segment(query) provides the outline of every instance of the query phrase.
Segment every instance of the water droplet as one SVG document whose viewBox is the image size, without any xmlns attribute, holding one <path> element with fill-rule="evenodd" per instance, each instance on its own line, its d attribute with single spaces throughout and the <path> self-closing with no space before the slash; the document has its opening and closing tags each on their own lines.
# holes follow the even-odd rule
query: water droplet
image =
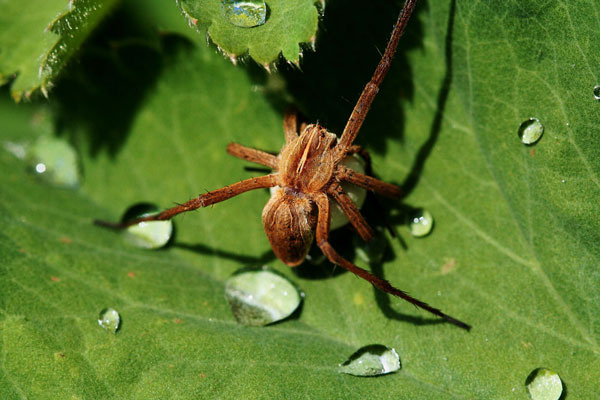
<svg viewBox="0 0 600 400">
<path fill-rule="evenodd" d="M 558 400 L 563 392 L 563 387 L 562 382 L 558 374 L 553 371 L 543 368 L 537 368 L 527 378 L 525 384 L 530 397 L 533 400 Z"/>
<path fill-rule="evenodd" d="M 120 316 L 118 312 L 112 308 L 106 308 L 101 311 L 99 315 L 98 322 L 100 326 L 112 333 L 116 333 L 119 328 L 120 324 Z"/>
<path fill-rule="evenodd" d="M 128 227 L 125 231 L 125 236 L 128 242 L 137 247 L 148 249 L 156 249 L 165 246 L 169 241 L 173 234 L 173 222 L 170 220 L 159 221 L 141 222 L 135 225 Z M 128 209 L 122 219 L 122 221 L 128 221 L 136 218 L 148 216 L 157 213 L 158 208 L 151 204 L 146 203 L 142 203 L 133 206 Z"/>
<path fill-rule="evenodd" d="M 381 262 L 388 246 L 388 242 L 384 232 L 381 228 L 374 228 L 375 235 L 370 241 L 364 242 L 357 234 L 353 238 L 357 256 L 365 262 L 372 264 L 376 264 Z"/>
<path fill-rule="evenodd" d="M 518 131 L 518 135 L 522 143 L 526 145 L 531 145 L 536 143 L 542 136 L 544 131 L 544 127 L 541 123 L 537 118 L 529 118 L 522 123 L 519 127 Z"/>
<path fill-rule="evenodd" d="M 368 345 L 360 349 L 350 356 L 348 360 L 339 366 L 338 372 L 358 376 L 375 376 L 382 375 L 398 371 L 401 367 L 399 356 L 394 349 L 381 345 Z"/>
<path fill-rule="evenodd" d="M 409 219 L 409 223 L 411 234 L 415 237 L 423 237 L 429 234 L 432 230 L 434 221 L 432 215 L 426 210 L 422 209 L 418 209 L 411 215 Z"/>
<path fill-rule="evenodd" d="M 593 89 L 593 95 L 596 100 L 600 100 L 600 85 L 596 85 Z"/>
<path fill-rule="evenodd" d="M 240 324 L 255 326 L 263 326 L 287 318 L 296 310 L 300 303 L 302 297 L 297 288 L 286 278 L 263 267 L 264 268 L 246 268 L 237 272 L 226 281 L 225 288 L 225 294 L 231 308 L 233 315 Z"/>
<path fill-rule="evenodd" d="M 9 142 L 3 142 L 3 147 L 6 151 L 10 153 L 18 159 L 23 159 L 25 158 L 27 153 L 27 149 L 25 145 L 21 143 Z"/>
<path fill-rule="evenodd" d="M 236 26 L 246 28 L 251 28 L 265 24 L 267 18 L 268 10 L 266 3 L 261 0 L 222 0 L 222 5 L 224 13 L 229 22 Z"/>
<path fill-rule="evenodd" d="M 34 173 L 44 180 L 57 186 L 74 188 L 79 185 L 80 177 L 80 172 L 76 153 L 72 146 L 62 139 L 56 138 L 50 135 L 43 135 L 36 140 L 27 151 L 27 155 L 29 167 Z"/>
</svg>

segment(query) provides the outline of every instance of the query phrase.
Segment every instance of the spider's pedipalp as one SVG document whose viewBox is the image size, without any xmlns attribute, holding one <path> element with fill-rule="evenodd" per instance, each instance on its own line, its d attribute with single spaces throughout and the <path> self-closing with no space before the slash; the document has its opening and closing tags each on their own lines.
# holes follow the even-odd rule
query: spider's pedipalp
<svg viewBox="0 0 600 400">
<path fill-rule="evenodd" d="M 286 144 L 288 144 L 294 140 L 298 138 L 300 132 L 298 130 L 298 123 L 297 110 L 293 107 L 288 107 L 285 112 L 283 124 Z"/>
</svg>

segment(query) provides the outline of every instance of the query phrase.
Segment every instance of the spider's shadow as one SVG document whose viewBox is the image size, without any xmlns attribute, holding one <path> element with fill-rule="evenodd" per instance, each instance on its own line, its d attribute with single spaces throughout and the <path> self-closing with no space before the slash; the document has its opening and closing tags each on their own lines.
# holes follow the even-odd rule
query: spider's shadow
<svg viewBox="0 0 600 400">
<path fill-rule="evenodd" d="M 81 133 L 85 133 L 91 155 L 96 156 L 104 150 L 111 156 L 115 156 L 126 141 L 138 111 L 147 96 L 152 90 L 165 65 L 164 57 L 167 46 L 162 46 L 156 35 L 148 29 L 147 24 L 134 7 L 123 2 L 99 27 L 79 52 L 76 62 L 67 65 L 66 70 L 60 77 L 50 99 L 50 103 L 56 114 L 55 130 L 61 134 L 70 136 L 70 141 L 77 145 L 82 142 Z M 178 39 L 179 44 L 188 43 Z"/>
</svg>

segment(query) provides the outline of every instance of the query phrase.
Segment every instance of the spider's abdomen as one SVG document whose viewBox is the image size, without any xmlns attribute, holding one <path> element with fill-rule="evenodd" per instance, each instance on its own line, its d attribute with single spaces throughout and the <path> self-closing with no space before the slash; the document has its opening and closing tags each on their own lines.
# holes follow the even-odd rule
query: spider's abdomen
<svg viewBox="0 0 600 400">
<path fill-rule="evenodd" d="M 262 219 L 265 232 L 276 256 L 289 266 L 296 266 L 302 263 L 312 243 L 317 220 L 317 210 L 314 203 L 300 193 L 294 193 L 287 189 L 279 188 L 272 196 L 263 210 Z"/>
<path fill-rule="evenodd" d="M 281 152 L 279 170 L 281 180 L 284 186 L 306 193 L 313 193 L 319 191 L 330 181 L 334 171 L 333 148 L 337 142 L 337 137 L 321 126 L 312 124 L 306 127 L 299 137 L 284 147 Z"/>
</svg>

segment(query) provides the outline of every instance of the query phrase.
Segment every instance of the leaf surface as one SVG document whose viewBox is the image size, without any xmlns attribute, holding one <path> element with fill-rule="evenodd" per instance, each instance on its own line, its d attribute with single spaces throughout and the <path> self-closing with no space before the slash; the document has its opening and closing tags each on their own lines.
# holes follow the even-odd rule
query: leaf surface
<svg viewBox="0 0 600 400">
<path fill-rule="evenodd" d="M 116 220 L 128 206 L 144 200 L 165 207 L 259 173 L 242 170 L 245 163 L 225 154 L 229 141 L 276 152 L 283 143 L 281 98 L 292 97 L 308 116 L 338 132 L 379 58 L 372 42 L 383 48 L 397 9 L 389 4 L 357 15 L 345 4 L 331 5 L 324 21 L 328 33 L 303 63 L 303 71 L 283 71 L 284 82 L 251 68 L 236 68 L 212 49 L 175 40 L 136 53 L 145 60 L 131 73 L 107 74 L 118 84 L 131 80 L 133 89 L 124 96 L 130 106 L 111 115 L 110 124 L 98 125 L 104 116 L 81 110 L 97 110 L 111 96 L 68 97 L 69 81 L 57 88 L 55 110 L 62 131 L 80 150 L 85 182 L 78 192 L 53 188 L 38 182 L 12 154 L 0 150 L 1 263 L 0 268 L 2 343 L 0 398 L 99 398 L 309 398 L 525 399 L 525 380 L 532 370 L 543 366 L 557 372 L 568 389 L 567 399 L 595 398 L 599 356 L 599 184 L 598 101 L 594 99 L 600 41 L 597 26 L 598 7 L 592 2 L 577 6 L 559 2 L 541 2 L 535 7 L 514 1 L 498 5 L 460 1 L 447 4 L 420 3 L 389 74 L 358 138 L 372 153 L 377 177 L 402 185 L 408 196 L 400 203 L 369 199 L 364 211 L 372 224 L 383 226 L 382 209 L 398 233 L 382 263 L 369 266 L 356 257 L 355 262 L 423 300 L 474 326 L 470 334 L 439 321 L 403 302 L 374 290 L 364 281 L 323 264 L 292 270 L 273 258 L 261 227 L 260 213 L 268 197 L 267 191 L 255 191 L 178 218 L 173 246 L 153 253 L 128 246 L 118 234 L 92 226 L 92 218 Z M 267 263 L 300 285 L 307 297 L 297 317 L 266 328 L 246 328 L 235 323 L 223 295 L 224 280 L 242 266 Z M 390 376 L 364 379 L 338 374 L 336 367 L 361 346 L 376 343 L 396 348 L 403 368 Z M 40 112 L 2 103 L 2 142 L 36 137 Z M 424 207 L 435 217 L 435 229 L 427 238 L 413 238 L 403 223 L 408 209 Z M 534 116 L 546 127 L 541 140 L 533 146 L 523 146 L 518 137 L 519 124 Z M 119 310 L 124 324 L 115 336 L 97 326 L 97 313 L 106 306 Z M 350 232 L 333 232 L 334 245 L 350 257 L 354 248 Z M 353 48 L 357 55 L 350 64 L 340 56 Z M 65 118 L 65 110 L 87 116 L 83 119 Z M 345 24 L 363 27 L 357 32 L 343 31 Z"/>
</svg>

